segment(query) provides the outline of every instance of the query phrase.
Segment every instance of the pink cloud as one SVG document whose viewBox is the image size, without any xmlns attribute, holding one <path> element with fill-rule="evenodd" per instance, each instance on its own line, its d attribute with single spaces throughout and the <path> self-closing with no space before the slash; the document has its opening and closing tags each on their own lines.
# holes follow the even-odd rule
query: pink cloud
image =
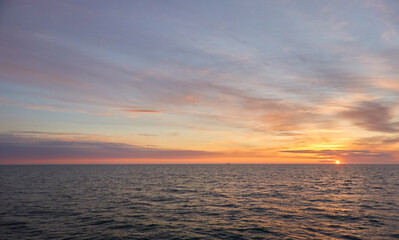
<svg viewBox="0 0 399 240">
<path fill-rule="evenodd" d="M 152 110 L 140 109 L 136 109 L 138 110 L 125 110 L 126 112 L 135 113 L 163 113 L 162 111 Z"/>
</svg>

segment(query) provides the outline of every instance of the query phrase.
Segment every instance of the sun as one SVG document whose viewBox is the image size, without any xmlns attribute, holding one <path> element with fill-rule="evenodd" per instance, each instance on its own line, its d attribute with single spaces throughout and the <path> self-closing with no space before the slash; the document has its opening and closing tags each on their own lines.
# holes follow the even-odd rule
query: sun
<svg viewBox="0 0 399 240">
<path fill-rule="evenodd" d="M 341 161 L 337 160 L 336 159 L 335 164 L 340 164 L 340 162 Z"/>
</svg>

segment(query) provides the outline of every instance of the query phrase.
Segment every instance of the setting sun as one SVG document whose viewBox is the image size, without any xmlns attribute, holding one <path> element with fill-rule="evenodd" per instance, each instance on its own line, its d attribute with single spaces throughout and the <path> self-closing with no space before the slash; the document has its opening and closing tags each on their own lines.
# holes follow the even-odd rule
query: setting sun
<svg viewBox="0 0 399 240">
<path fill-rule="evenodd" d="M 337 160 L 336 159 L 335 164 L 340 164 L 340 162 L 341 161 Z"/>
</svg>

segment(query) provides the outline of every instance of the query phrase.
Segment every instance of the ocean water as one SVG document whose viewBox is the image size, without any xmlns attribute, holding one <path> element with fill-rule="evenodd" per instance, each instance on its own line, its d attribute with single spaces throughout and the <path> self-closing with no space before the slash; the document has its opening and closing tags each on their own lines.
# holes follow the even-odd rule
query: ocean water
<svg viewBox="0 0 399 240">
<path fill-rule="evenodd" d="M 399 165 L 233 165 L 75 165 L 53 166 L 0 166 L 0 239 L 399 239 Z"/>
</svg>

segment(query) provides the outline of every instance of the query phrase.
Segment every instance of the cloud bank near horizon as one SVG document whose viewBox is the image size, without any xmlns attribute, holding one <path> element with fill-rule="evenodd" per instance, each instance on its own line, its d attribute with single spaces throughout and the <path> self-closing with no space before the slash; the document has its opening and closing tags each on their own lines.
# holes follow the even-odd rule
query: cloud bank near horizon
<svg viewBox="0 0 399 240">
<path fill-rule="evenodd" d="M 46 162 L 49 160 L 53 163 L 65 163 L 66 160 L 87 160 L 92 160 L 95 164 L 95 160 L 110 160 L 106 163 L 112 163 L 112 160 L 129 159 L 189 159 L 205 157 L 213 157 L 219 155 L 218 153 L 193 150 L 162 149 L 153 147 L 139 146 L 122 143 L 94 141 L 82 141 L 60 140 L 48 138 L 41 138 L 23 137 L 19 135 L 0 134 L 0 164 L 17 164 L 21 162 L 26 163 L 26 159 L 33 163 L 38 162 Z"/>
</svg>

